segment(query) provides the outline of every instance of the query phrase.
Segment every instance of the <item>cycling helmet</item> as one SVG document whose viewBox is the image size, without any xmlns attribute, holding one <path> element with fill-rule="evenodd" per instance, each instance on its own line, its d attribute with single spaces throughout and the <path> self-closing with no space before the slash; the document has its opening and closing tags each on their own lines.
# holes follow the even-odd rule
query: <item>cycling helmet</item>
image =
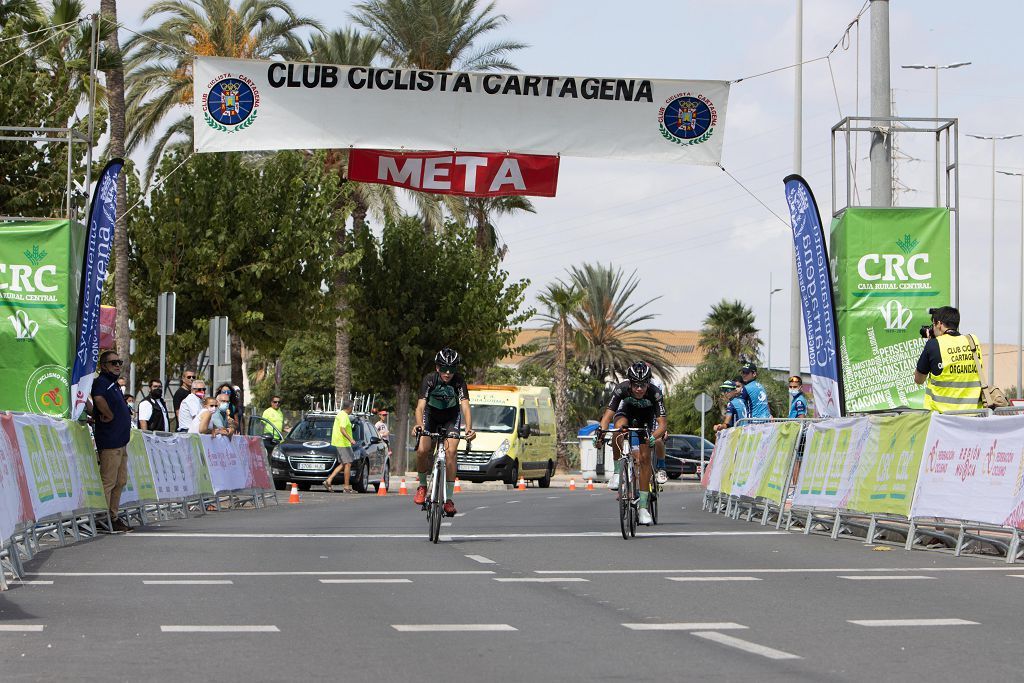
<svg viewBox="0 0 1024 683">
<path fill-rule="evenodd" d="M 461 359 L 458 353 L 454 350 L 448 347 L 446 347 L 437 352 L 435 359 L 435 364 L 440 366 L 455 367 L 459 365 Z"/>
<path fill-rule="evenodd" d="M 642 383 L 649 382 L 651 378 L 651 369 L 644 361 L 638 361 L 630 366 L 627 372 L 627 377 L 630 382 L 635 383 Z"/>
</svg>

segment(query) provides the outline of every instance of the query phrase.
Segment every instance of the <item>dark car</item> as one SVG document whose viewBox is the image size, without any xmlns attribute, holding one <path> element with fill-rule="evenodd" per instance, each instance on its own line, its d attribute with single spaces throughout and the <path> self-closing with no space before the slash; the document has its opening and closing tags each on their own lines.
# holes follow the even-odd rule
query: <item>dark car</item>
<svg viewBox="0 0 1024 683">
<path fill-rule="evenodd" d="M 271 473 L 277 490 L 284 490 L 288 482 L 295 482 L 300 490 L 309 490 L 313 484 L 321 484 L 338 464 L 337 449 L 331 445 L 331 436 L 336 413 L 307 413 L 282 441 L 274 428 L 259 418 L 251 418 L 249 429 L 250 434 L 262 436 L 270 456 Z M 382 441 L 366 415 L 351 414 L 354 442 L 350 483 L 357 492 L 366 492 L 372 483 L 378 490 L 382 484 L 387 488 L 390 483 L 390 463 L 387 444 Z M 334 484 L 342 484 L 342 479 L 341 473 L 335 477 Z"/>
<path fill-rule="evenodd" d="M 696 475 L 701 458 L 701 437 L 694 435 L 666 435 L 666 471 L 670 479 L 679 479 L 683 474 Z M 704 455 L 705 463 L 710 457 L 714 445 L 710 442 L 704 439 Z"/>
</svg>

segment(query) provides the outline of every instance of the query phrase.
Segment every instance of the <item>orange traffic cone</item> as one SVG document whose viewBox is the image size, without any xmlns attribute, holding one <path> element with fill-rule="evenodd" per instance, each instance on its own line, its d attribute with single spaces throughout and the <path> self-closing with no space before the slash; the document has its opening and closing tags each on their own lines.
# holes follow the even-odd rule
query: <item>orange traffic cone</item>
<svg viewBox="0 0 1024 683">
<path fill-rule="evenodd" d="M 593 480 L 588 478 L 587 483 L 585 489 L 588 491 L 593 491 L 594 489 Z"/>
<path fill-rule="evenodd" d="M 296 504 L 300 503 L 300 500 L 297 485 L 296 483 L 291 483 L 291 491 L 289 499 L 289 504 Z"/>
<path fill-rule="evenodd" d="M 576 490 L 576 486 L 575 479 L 571 479 L 569 485 L 569 489 L 570 491 L 574 491 Z"/>
<path fill-rule="evenodd" d="M 401 480 L 398 495 L 408 495 L 408 492 L 404 476 Z"/>
<path fill-rule="evenodd" d="M 378 486 L 377 490 L 377 494 L 378 497 L 387 495 L 387 488 L 383 479 Z"/>
<path fill-rule="evenodd" d="M 459 479 L 456 477 L 454 482 L 454 486 L 453 493 L 461 493 L 462 491 Z"/>
<path fill-rule="evenodd" d="M 524 478 L 520 477 L 519 481 L 518 482 L 517 489 L 521 491 L 526 489 L 526 483 Z"/>
</svg>

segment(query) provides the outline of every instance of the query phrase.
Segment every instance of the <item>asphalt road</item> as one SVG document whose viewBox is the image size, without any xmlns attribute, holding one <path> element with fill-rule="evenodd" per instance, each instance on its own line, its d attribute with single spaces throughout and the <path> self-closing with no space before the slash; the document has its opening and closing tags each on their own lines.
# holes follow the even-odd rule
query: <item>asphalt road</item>
<svg viewBox="0 0 1024 683">
<path fill-rule="evenodd" d="M 408 497 L 304 493 L 302 504 L 209 514 L 202 518 L 162 522 L 126 536 L 107 536 L 46 552 L 28 564 L 28 581 L 0 595 L 0 681 L 153 681 L 225 680 L 466 681 L 714 680 L 719 681 L 875 681 L 1018 680 L 1020 606 L 1024 600 L 1024 571 L 995 559 L 959 558 L 932 551 L 877 550 L 860 542 L 782 532 L 700 511 L 700 493 L 676 490 L 662 494 L 662 523 L 625 542 L 619 535 L 616 505 L 612 493 L 528 488 L 457 495 L 460 514 L 445 527 L 439 545 L 427 543 L 425 517 Z"/>
</svg>

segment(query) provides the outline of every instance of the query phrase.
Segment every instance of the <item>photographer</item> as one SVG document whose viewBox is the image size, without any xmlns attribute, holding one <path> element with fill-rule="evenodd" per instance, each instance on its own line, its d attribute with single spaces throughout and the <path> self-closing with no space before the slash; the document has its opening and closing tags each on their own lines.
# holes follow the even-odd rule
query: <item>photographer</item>
<svg viewBox="0 0 1024 683">
<path fill-rule="evenodd" d="M 982 408 L 981 349 L 973 335 L 963 335 L 958 331 L 960 316 L 958 309 L 948 306 L 928 309 L 932 319 L 932 327 L 922 326 L 921 335 L 928 339 L 917 364 L 914 379 L 917 384 L 926 384 L 924 408 L 938 412 Z"/>
</svg>

